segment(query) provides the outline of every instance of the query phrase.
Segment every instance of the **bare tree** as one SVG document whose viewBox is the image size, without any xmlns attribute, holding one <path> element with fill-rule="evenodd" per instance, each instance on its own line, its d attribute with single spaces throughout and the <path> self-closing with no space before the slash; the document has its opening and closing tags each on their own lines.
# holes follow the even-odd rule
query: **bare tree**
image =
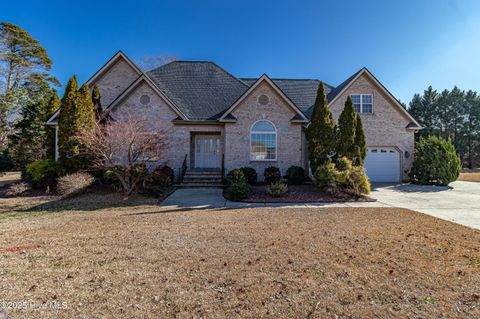
<svg viewBox="0 0 480 319">
<path fill-rule="evenodd" d="M 121 183 L 125 195 L 129 196 L 142 181 L 145 174 L 145 165 L 141 165 L 148 161 L 158 161 L 164 159 L 168 145 L 165 132 L 157 128 L 151 128 L 151 121 L 147 121 L 146 117 L 128 113 L 115 119 L 111 119 L 106 122 L 98 121 L 93 129 L 88 131 L 86 130 L 80 134 L 79 138 L 86 146 L 86 152 L 93 157 L 93 164 L 98 168 L 107 169 L 112 170 L 115 175 Z"/>
<path fill-rule="evenodd" d="M 155 56 L 147 55 L 142 57 L 140 61 L 138 61 L 138 64 L 142 70 L 147 71 L 149 71 L 156 68 L 174 61 L 178 60 L 175 56 L 171 55 L 161 55 Z"/>
</svg>

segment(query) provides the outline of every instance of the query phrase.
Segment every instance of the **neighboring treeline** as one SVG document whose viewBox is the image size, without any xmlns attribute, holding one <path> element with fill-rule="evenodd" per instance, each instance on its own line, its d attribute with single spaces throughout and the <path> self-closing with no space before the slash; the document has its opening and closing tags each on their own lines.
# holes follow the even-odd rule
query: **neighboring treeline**
<svg viewBox="0 0 480 319">
<path fill-rule="evenodd" d="M 18 167 L 23 167 L 27 164 L 36 160 L 48 157 L 53 157 L 54 149 L 54 130 L 44 124 L 47 120 L 60 105 L 56 90 L 52 89 L 52 85 L 58 87 L 59 83 L 49 72 L 53 64 L 45 49 L 27 32 L 14 24 L 6 22 L 0 22 L 0 153 L 3 159 L 11 155 Z"/>
<path fill-rule="evenodd" d="M 447 90 L 438 92 L 430 86 L 424 91 L 423 95 L 415 94 L 409 105 L 408 109 L 412 116 L 416 118 L 423 128 L 416 137 L 434 135 L 439 136 L 452 141 L 463 162 L 464 167 L 475 168 L 480 166 L 480 96 L 473 90 L 464 91 L 455 86 L 451 91 Z"/>
<path fill-rule="evenodd" d="M 80 142 L 77 136 L 81 130 L 93 129 L 95 121 L 95 111 L 100 108 L 99 101 L 100 97 L 98 87 L 94 87 L 93 97 L 86 83 L 79 88 L 75 75 L 71 77 L 66 87 L 63 97 L 60 101 L 56 91 L 52 86 L 59 86 L 58 81 L 49 74 L 52 64 L 45 49 L 28 33 L 16 25 L 6 22 L 0 22 L 0 29 L 0 173 L 2 169 L 2 162 L 10 164 L 12 158 L 17 169 L 23 169 L 30 163 L 41 160 L 53 160 L 55 156 L 55 132 L 53 127 L 46 125 L 47 120 L 61 107 L 59 119 L 60 127 L 58 134 L 59 140 L 59 158 L 65 173 L 88 167 L 89 160 L 85 156 Z"/>
</svg>

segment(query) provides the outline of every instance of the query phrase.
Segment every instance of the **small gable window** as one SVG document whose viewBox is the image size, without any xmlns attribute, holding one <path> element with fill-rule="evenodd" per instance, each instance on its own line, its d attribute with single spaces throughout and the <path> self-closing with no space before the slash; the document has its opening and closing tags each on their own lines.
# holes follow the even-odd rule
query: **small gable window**
<svg viewBox="0 0 480 319">
<path fill-rule="evenodd" d="M 250 152 L 251 152 L 250 156 L 251 160 L 256 161 L 272 161 L 276 160 L 277 140 L 277 134 L 275 126 L 270 121 L 262 120 L 254 123 L 251 129 L 250 140 L 251 145 Z"/>
<path fill-rule="evenodd" d="M 357 113 L 373 113 L 373 95 L 369 94 L 358 94 L 356 95 L 351 95 L 351 98 L 354 105 L 355 111 Z"/>
</svg>

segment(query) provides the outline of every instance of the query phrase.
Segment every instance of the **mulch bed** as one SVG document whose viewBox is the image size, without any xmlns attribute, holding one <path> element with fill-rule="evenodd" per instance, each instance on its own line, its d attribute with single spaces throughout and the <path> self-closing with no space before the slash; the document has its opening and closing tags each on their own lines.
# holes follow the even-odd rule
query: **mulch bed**
<svg viewBox="0 0 480 319">
<path fill-rule="evenodd" d="M 243 202 L 264 203 L 302 203 L 325 202 L 343 202 L 366 201 L 376 201 L 365 196 L 357 199 L 357 198 L 344 194 L 343 196 L 337 197 L 322 193 L 315 189 L 314 185 L 310 184 L 303 185 L 288 185 L 288 192 L 285 196 L 277 198 L 272 197 L 266 193 L 266 185 L 257 185 L 252 187 L 252 194 L 248 199 L 242 200 Z"/>
</svg>

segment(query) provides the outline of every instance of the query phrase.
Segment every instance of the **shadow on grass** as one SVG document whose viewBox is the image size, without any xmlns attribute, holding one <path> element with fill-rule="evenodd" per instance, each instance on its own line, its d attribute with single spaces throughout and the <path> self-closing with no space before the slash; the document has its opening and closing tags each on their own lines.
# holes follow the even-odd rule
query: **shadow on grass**
<svg viewBox="0 0 480 319">
<path fill-rule="evenodd" d="M 120 194 L 116 193 L 94 194 L 90 193 L 68 198 L 58 198 L 48 202 L 42 203 L 26 209 L 20 210 L 24 212 L 39 212 L 37 211 L 48 212 L 75 211 L 94 211 L 104 209 L 110 209 L 132 207 L 136 207 L 148 205 L 158 205 L 159 199 L 157 198 L 141 196 L 136 194 L 126 199 Z"/>
<path fill-rule="evenodd" d="M 447 191 L 454 188 L 450 186 L 443 186 L 425 185 L 421 185 L 406 183 L 397 184 L 389 183 L 372 183 L 372 191 L 373 191 L 385 188 L 386 189 L 390 189 L 401 192 L 410 193 L 427 193 Z"/>
</svg>

